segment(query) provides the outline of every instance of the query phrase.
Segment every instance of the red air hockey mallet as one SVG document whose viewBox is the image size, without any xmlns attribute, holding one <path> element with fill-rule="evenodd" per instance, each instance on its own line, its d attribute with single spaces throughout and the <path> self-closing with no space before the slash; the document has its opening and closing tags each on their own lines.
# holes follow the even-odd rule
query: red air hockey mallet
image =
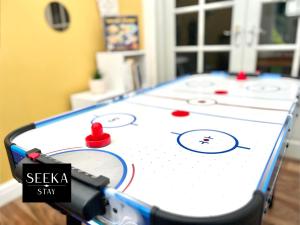
<svg viewBox="0 0 300 225">
<path fill-rule="evenodd" d="M 102 124 L 98 122 L 94 123 L 93 123 L 91 127 L 92 133 L 93 134 L 89 135 L 85 138 L 86 142 L 86 145 L 91 148 L 99 148 L 104 147 L 110 144 L 111 142 L 111 138 L 109 134 L 108 133 L 104 133 L 103 130 Z"/>
<path fill-rule="evenodd" d="M 244 71 L 240 71 L 236 76 L 236 80 L 243 81 L 243 80 L 247 80 L 247 76 L 245 72 Z"/>
</svg>

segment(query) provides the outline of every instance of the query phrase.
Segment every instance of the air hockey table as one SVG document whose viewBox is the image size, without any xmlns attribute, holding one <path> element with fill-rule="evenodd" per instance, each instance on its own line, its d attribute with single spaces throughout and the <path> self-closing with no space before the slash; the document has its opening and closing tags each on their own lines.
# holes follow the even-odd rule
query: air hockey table
<svg viewBox="0 0 300 225">
<path fill-rule="evenodd" d="M 15 130 L 6 137 L 5 144 L 9 158 L 12 172 L 15 178 L 21 182 L 21 172 L 23 163 L 32 163 L 31 153 L 38 153 L 35 163 L 52 163 L 63 162 L 72 164 L 72 201 L 68 203 L 57 203 L 51 205 L 69 215 L 69 224 L 77 220 L 91 225 L 102 224 L 156 224 L 167 225 L 171 224 L 254 225 L 261 224 L 263 215 L 269 207 L 274 191 L 276 180 L 285 151 L 288 146 L 288 138 L 294 124 L 298 108 L 299 80 L 269 74 L 241 79 L 224 74 L 200 74 L 181 78 L 149 88 L 119 96 L 93 106 L 70 112 L 30 124 Z M 105 132 L 111 136 L 111 143 L 105 147 L 97 148 L 87 147 L 85 137 L 91 133 L 91 126 L 96 123 L 101 123 Z"/>
</svg>

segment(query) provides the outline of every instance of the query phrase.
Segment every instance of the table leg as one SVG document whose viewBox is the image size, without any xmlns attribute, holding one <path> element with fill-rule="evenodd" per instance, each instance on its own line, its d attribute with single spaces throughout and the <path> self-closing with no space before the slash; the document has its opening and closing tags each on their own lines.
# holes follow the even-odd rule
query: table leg
<svg viewBox="0 0 300 225">
<path fill-rule="evenodd" d="M 67 225 L 81 225 L 81 221 L 80 221 L 69 215 L 66 215 Z"/>
</svg>

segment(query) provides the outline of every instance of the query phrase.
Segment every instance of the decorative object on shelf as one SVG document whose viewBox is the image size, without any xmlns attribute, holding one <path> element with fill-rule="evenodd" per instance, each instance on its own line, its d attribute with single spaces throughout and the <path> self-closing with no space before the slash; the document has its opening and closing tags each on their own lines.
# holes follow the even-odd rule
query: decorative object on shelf
<svg viewBox="0 0 300 225">
<path fill-rule="evenodd" d="M 137 16 L 112 16 L 108 17 L 105 17 L 104 19 L 105 35 L 106 47 L 108 51 L 116 51 L 135 50 L 139 49 L 139 39 L 138 20 Z"/>
<path fill-rule="evenodd" d="M 95 94 L 104 93 L 106 90 L 105 79 L 104 81 L 103 76 L 97 69 L 94 74 L 92 79 L 91 79 L 89 83 L 90 91 Z"/>
<path fill-rule="evenodd" d="M 119 14 L 119 4 L 118 0 L 97 0 L 99 10 L 101 17 L 110 16 L 115 16 Z"/>
</svg>

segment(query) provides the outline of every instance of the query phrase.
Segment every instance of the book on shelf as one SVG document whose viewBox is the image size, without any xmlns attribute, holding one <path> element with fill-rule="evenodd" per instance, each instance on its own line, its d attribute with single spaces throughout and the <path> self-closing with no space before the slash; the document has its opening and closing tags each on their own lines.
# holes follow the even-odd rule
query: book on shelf
<svg viewBox="0 0 300 225">
<path fill-rule="evenodd" d="M 137 59 L 132 58 L 128 58 L 125 62 L 126 68 L 126 74 L 124 78 L 125 82 L 125 90 L 128 91 L 137 90 L 143 87 L 144 78 L 142 73 L 142 69 L 140 64 Z"/>
</svg>

